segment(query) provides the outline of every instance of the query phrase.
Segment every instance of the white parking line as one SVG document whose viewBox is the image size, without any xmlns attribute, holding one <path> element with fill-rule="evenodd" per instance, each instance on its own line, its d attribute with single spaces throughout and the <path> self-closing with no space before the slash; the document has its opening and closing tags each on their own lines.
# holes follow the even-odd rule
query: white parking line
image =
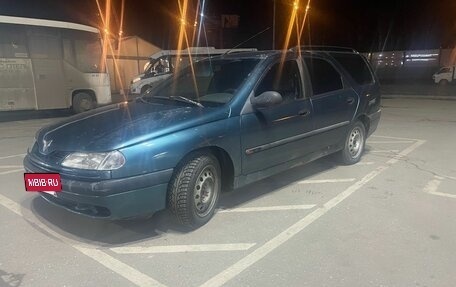
<svg viewBox="0 0 456 287">
<path fill-rule="evenodd" d="M 0 169 L 15 168 L 22 168 L 22 165 L 0 165 Z"/>
<path fill-rule="evenodd" d="M 226 209 L 218 210 L 217 213 L 233 213 L 252 212 L 273 211 L 295 210 L 306 210 L 314 208 L 317 205 L 284 205 L 283 206 L 279 206 L 257 207 L 250 207 L 240 208 Z"/>
<path fill-rule="evenodd" d="M 111 248 L 111 252 L 112 251 L 119 254 L 147 254 L 170 253 L 200 252 L 228 251 L 244 251 L 249 249 L 255 245 L 255 243 L 239 243 L 235 244 L 211 244 L 189 245 L 181 245 L 159 246 L 151 246 L 147 247 L 141 246 L 132 246 Z"/>
<path fill-rule="evenodd" d="M 212 287 L 221 286 L 260 260 L 293 237 L 319 218 L 336 206 L 345 199 L 365 185 L 377 176 L 397 162 L 402 158 L 423 144 L 425 141 L 420 140 L 407 148 L 391 159 L 387 161 L 386 165 L 383 165 L 377 168 L 352 185 L 335 197 L 327 202 L 323 207 L 317 209 L 294 224 L 246 256 L 223 271 L 210 279 L 200 286 L 207 287 Z"/>
<path fill-rule="evenodd" d="M 352 182 L 356 180 L 356 178 L 345 178 L 343 179 L 331 179 L 313 180 L 307 180 L 299 181 L 298 184 L 312 184 L 329 183 L 337 183 L 348 182 Z"/>
<path fill-rule="evenodd" d="M 17 157 L 23 157 L 27 154 L 19 154 L 15 155 L 12 155 L 0 157 L 0 160 L 5 159 Z"/>
<path fill-rule="evenodd" d="M 372 150 L 368 152 L 377 153 L 396 153 L 400 151 L 398 150 Z"/>
<path fill-rule="evenodd" d="M 374 162 L 359 162 L 354 165 L 372 165 L 376 163 Z"/>
<path fill-rule="evenodd" d="M 109 255 L 103 251 L 91 248 L 86 248 L 78 246 L 72 246 L 80 252 L 89 257 L 128 280 L 138 286 L 162 287 L 166 286 L 157 281 L 132 267 L 113 257 Z"/>
<path fill-rule="evenodd" d="M 397 144 L 402 143 L 400 144 L 405 143 L 412 143 L 415 141 L 367 141 L 368 144 Z"/>
<path fill-rule="evenodd" d="M 456 198 L 456 194 L 450 194 L 436 191 L 444 178 L 439 176 L 434 176 L 434 179 L 430 180 L 426 185 L 423 190 L 426 193 L 439 196 L 451 198 Z"/>
<path fill-rule="evenodd" d="M 22 167 L 21 169 L 7 170 L 9 171 L 0 172 L 0 175 L 4 175 L 18 172 L 23 172 L 24 170 Z"/>
<path fill-rule="evenodd" d="M 163 287 L 164 285 L 130 266 L 112 257 L 101 250 L 95 249 L 89 246 L 84 246 L 80 244 L 75 244 L 62 235 L 49 228 L 35 217 L 32 212 L 26 209 L 22 209 L 20 205 L 14 201 L 0 194 L 0 204 L 9 210 L 20 216 L 35 226 L 39 228 L 92 259 L 138 286 L 145 286 L 154 287 L 156 286 Z"/>
<path fill-rule="evenodd" d="M 419 139 L 410 138 L 398 137 L 387 136 L 377 135 L 373 135 L 370 137 L 375 138 L 381 138 L 390 139 L 403 140 L 418 141 L 422 141 Z"/>
</svg>

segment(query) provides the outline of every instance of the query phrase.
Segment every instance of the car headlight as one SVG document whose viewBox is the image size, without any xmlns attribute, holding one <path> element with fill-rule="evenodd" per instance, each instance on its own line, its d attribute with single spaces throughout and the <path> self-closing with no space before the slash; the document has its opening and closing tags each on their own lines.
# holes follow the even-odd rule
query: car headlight
<svg viewBox="0 0 456 287">
<path fill-rule="evenodd" d="M 139 77 L 134 78 L 131 82 L 132 84 L 137 82 L 141 80 L 141 78 Z"/>
<path fill-rule="evenodd" d="M 117 151 L 111 151 L 113 152 L 99 153 L 86 153 L 80 152 L 72 153 L 65 157 L 61 165 L 66 167 L 73 168 L 92 170 L 114 170 L 119 168 L 123 166 L 125 162 L 125 158 L 121 152 Z"/>
</svg>

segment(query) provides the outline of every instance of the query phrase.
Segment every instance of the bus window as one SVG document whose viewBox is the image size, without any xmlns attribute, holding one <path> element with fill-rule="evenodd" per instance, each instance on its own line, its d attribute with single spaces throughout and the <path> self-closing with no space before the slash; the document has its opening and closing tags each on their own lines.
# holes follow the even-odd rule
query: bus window
<svg viewBox="0 0 456 287">
<path fill-rule="evenodd" d="M 60 42 L 58 38 L 54 36 L 41 34 L 33 34 L 29 36 L 29 46 L 31 58 L 52 59 L 60 59 L 62 56 Z"/>
<path fill-rule="evenodd" d="M 24 58 L 28 57 L 26 46 L 26 41 L 25 36 L 20 29 L 11 27 L 4 25 L 0 25 L 0 58 Z"/>
<path fill-rule="evenodd" d="M 76 64 L 73 46 L 72 43 L 73 42 L 69 39 L 63 39 L 62 44 L 63 42 L 63 56 L 65 61 L 74 66 Z"/>
<path fill-rule="evenodd" d="M 74 43 L 76 58 L 76 65 L 79 70 L 85 73 L 104 73 L 104 66 L 106 66 L 102 64 L 102 50 L 101 43 L 99 39 L 76 39 Z"/>
</svg>

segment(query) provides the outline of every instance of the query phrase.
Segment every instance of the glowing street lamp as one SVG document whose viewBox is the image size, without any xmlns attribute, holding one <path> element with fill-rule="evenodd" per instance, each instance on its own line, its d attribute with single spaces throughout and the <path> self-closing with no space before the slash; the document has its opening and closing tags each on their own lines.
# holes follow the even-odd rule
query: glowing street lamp
<svg viewBox="0 0 456 287">
<path fill-rule="evenodd" d="M 300 9 L 299 8 L 298 1 L 294 1 L 293 5 L 293 9 L 296 10 Z"/>
</svg>

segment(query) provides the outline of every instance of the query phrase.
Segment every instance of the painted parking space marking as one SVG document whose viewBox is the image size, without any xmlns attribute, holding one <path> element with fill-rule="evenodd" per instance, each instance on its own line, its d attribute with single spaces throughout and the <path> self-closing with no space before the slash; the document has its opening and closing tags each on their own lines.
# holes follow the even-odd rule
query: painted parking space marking
<svg viewBox="0 0 456 287">
<path fill-rule="evenodd" d="M 298 184 L 315 184 L 332 183 L 339 183 L 348 182 L 352 182 L 356 180 L 356 178 L 344 178 L 342 179 L 330 179 L 312 180 L 307 180 L 299 181 Z"/>
<path fill-rule="evenodd" d="M 456 200 L 456 194 L 451 194 L 440 192 L 437 191 L 441 183 L 444 178 L 439 176 L 434 176 L 434 178 L 427 183 L 423 190 L 426 193 L 439 196 L 450 198 L 455 198 Z"/>
<path fill-rule="evenodd" d="M 236 243 L 232 244 L 208 244 L 186 245 L 179 245 L 157 246 L 131 246 L 111 248 L 110 250 L 116 253 L 121 254 L 149 254 L 172 253 L 204 252 L 229 251 L 243 251 L 247 250 L 256 245 L 256 243 Z"/>
<path fill-rule="evenodd" d="M 38 220 L 30 210 L 22 209 L 20 205 L 14 201 L 1 194 L 0 195 L 0 205 L 21 217 L 36 227 L 53 236 L 59 240 L 102 265 L 107 268 L 138 286 L 159 287 L 163 287 L 164 285 L 154 279 L 126 264 L 114 258 L 102 250 L 96 249 L 88 245 L 76 244 L 64 236 L 54 231 Z"/>
<path fill-rule="evenodd" d="M 0 157 L 0 160 L 5 159 L 13 158 L 18 157 L 23 157 L 27 154 L 15 154 L 17 155 L 12 155 L 4 156 Z"/>
<path fill-rule="evenodd" d="M 18 169 L 11 170 L 0 172 L 0 175 L 4 175 L 18 172 L 24 172 L 24 169 L 22 168 Z"/>
<path fill-rule="evenodd" d="M 400 151 L 398 150 L 372 150 L 368 152 L 377 153 L 397 153 Z"/>
<path fill-rule="evenodd" d="M 396 144 L 409 143 L 413 143 L 416 141 L 367 141 L 368 144 Z"/>
<path fill-rule="evenodd" d="M 314 205 L 286 205 L 278 206 L 256 207 L 235 208 L 231 209 L 222 209 L 217 211 L 217 213 L 233 213 L 254 212 L 275 211 L 297 210 L 308 210 L 313 208 L 317 205 L 312 204 Z"/>
<path fill-rule="evenodd" d="M 389 136 L 379 135 L 371 135 L 371 138 L 383 138 L 388 139 L 403 140 L 418 141 L 422 141 L 419 139 L 410 138 L 398 137 Z"/>
<path fill-rule="evenodd" d="M 243 258 L 207 281 L 201 286 L 206 287 L 214 287 L 223 285 L 260 260 L 280 246 L 285 243 L 312 223 L 318 219 L 351 195 L 387 169 L 426 142 L 423 140 L 419 140 L 387 161 L 384 165 L 380 166 L 350 186 L 345 190 L 329 201 L 325 204 L 300 220 Z"/>
<path fill-rule="evenodd" d="M 11 169 L 11 168 L 13 169 L 22 168 L 22 165 L 0 165 L 0 169 Z"/>
<path fill-rule="evenodd" d="M 376 163 L 374 162 L 359 162 L 354 165 L 373 165 Z"/>
</svg>

